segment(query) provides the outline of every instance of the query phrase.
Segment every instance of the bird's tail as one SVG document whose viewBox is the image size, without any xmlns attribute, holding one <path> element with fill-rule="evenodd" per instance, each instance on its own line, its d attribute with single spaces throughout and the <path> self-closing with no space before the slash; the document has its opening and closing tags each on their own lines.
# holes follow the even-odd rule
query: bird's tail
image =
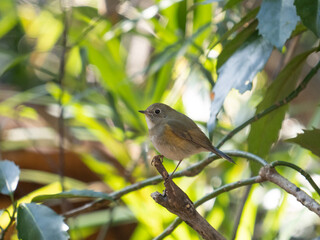
<svg viewBox="0 0 320 240">
<path fill-rule="evenodd" d="M 212 152 L 221 157 L 222 158 L 226 159 L 227 160 L 232 163 L 235 163 L 233 159 L 229 156 L 213 146 L 213 148 Z"/>
</svg>

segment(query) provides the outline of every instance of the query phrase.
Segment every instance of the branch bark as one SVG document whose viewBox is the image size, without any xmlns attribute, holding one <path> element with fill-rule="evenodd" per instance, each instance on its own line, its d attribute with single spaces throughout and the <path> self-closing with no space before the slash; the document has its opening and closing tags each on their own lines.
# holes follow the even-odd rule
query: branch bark
<svg viewBox="0 0 320 240">
<path fill-rule="evenodd" d="M 204 239 L 213 240 L 225 240 L 225 238 L 216 230 L 197 212 L 193 203 L 185 193 L 173 182 L 168 173 L 164 167 L 160 156 L 155 156 L 152 161 L 153 164 L 166 182 L 164 182 L 165 188 L 163 195 L 158 192 L 151 193 L 151 196 L 157 203 L 164 207 L 169 211 L 178 216 L 201 235 Z"/>
<path fill-rule="evenodd" d="M 269 181 L 272 182 L 280 187 L 290 194 L 291 194 L 296 197 L 297 200 L 311 211 L 315 213 L 320 217 L 320 207 L 319 203 L 318 203 L 306 193 L 298 187 L 279 174 L 272 166 L 268 165 L 261 168 L 259 174 L 261 178 L 261 182 L 265 181 Z"/>
</svg>

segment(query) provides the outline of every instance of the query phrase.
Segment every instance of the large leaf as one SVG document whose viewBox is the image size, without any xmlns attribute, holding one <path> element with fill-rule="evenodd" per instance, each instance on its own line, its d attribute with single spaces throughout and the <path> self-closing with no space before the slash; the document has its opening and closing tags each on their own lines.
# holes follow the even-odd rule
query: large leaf
<svg viewBox="0 0 320 240">
<path fill-rule="evenodd" d="M 7 195 L 11 195 L 15 190 L 17 186 L 19 179 L 20 171 L 18 167 L 13 162 L 6 160 L 2 161 L 0 161 L 0 192 L 3 194 Z"/>
<path fill-rule="evenodd" d="M 90 190 L 69 190 L 71 191 L 67 191 L 56 194 L 40 195 L 32 199 L 33 202 L 39 202 L 50 199 L 73 198 L 102 198 L 108 200 L 112 200 L 112 199 L 109 195 L 109 194 L 101 192 L 97 192 Z"/>
<path fill-rule="evenodd" d="M 67 231 L 68 227 L 63 221 L 63 217 L 62 217 L 49 208 L 45 206 L 32 203 L 27 204 L 23 203 L 24 204 L 20 204 L 17 213 L 17 225 L 18 235 L 19 239 L 28 240 L 61 240 L 69 238 Z"/>
<path fill-rule="evenodd" d="M 248 138 L 249 150 L 251 152 L 262 157 L 266 157 L 270 149 L 272 144 L 278 139 L 278 135 L 286 112 L 288 108 L 288 105 L 286 105 L 270 113 L 266 116 L 259 120 L 251 124 L 251 128 L 250 133 Z M 261 103 L 257 106 L 256 113 L 258 113 L 269 107 L 284 98 L 292 91 L 295 89 L 301 67 L 305 60 L 313 50 L 306 52 L 299 55 L 292 60 L 290 62 L 280 73 L 267 90 L 266 94 L 263 99 Z"/>
<path fill-rule="evenodd" d="M 314 129 L 310 130 L 302 130 L 305 132 L 297 135 L 297 137 L 286 140 L 288 142 L 299 144 L 300 146 L 309 150 L 313 153 L 319 157 L 320 157 L 320 129 Z"/>
<path fill-rule="evenodd" d="M 223 65 L 218 71 L 219 75 L 216 83 L 213 89 L 214 99 L 211 104 L 211 113 L 210 118 L 208 122 L 208 127 L 210 132 L 214 129 L 216 120 L 216 116 L 220 109 L 227 95 L 232 88 L 238 89 L 242 93 L 246 91 L 251 89 L 252 85 L 252 81 L 254 77 L 258 72 L 262 70 L 270 55 L 273 48 L 271 44 L 266 40 L 264 38 L 260 37 L 255 34 L 242 45 Z"/>
<path fill-rule="evenodd" d="M 258 28 L 261 35 L 269 41 L 275 46 L 279 49 L 281 49 L 285 42 L 290 37 L 291 33 L 295 28 L 299 19 L 297 15 L 295 6 L 294 5 L 294 0 L 264 0 L 261 5 L 261 7 L 257 17 L 259 21 Z"/>
<path fill-rule="evenodd" d="M 244 42 L 253 35 L 253 34 L 256 30 L 257 25 L 258 23 L 257 21 L 253 21 L 249 26 L 239 33 L 238 33 L 236 37 L 227 43 L 224 47 L 222 51 L 219 55 L 217 61 L 217 67 L 215 68 L 219 69 L 228 59 L 239 47 L 241 47 Z"/>
<path fill-rule="evenodd" d="M 295 0 L 295 4 L 297 8 L 297 12 L 301 19 L 301 20 L 305 26 L 309 28 L 317 37 L 320 37 L 320 0 Z"/>
</svg>

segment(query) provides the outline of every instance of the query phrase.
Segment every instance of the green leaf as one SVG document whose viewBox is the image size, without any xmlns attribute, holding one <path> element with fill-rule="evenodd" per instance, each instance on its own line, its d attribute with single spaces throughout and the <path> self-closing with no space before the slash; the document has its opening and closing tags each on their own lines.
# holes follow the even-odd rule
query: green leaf
<svg viewBox="0 0 320 240">
<path fill-rule="evenodd" d="M 271 44 L 263 38 L 255 34 L 243 44 L 222 66 L 218 71 L 219 76 L 215 85 L 213 91 L 215 97 L 211 104 L 211 113 L 210 118 L 208 122 L 208 128 L 210 133 L 214 129 L 216 120 L 216 116 L 220 110 L 224 100 L 232 88 L 238 89 L 240 93 L 244 93 L 246 91 L 251 89 L 252 85 L 252 81 L 254 77 L 258 72 L 262 70 L 270 55 L 273 48 Z"/>
<path fill-rule="evenodd" d="M 253 21 L 250 25 L 238 34 L 237 35 L 236 37 L 227 43 L 224 47 L 222 51 L 219 55 L 217 61 L 217 67 L 215 68 L 219 69 L 230 57 L 238 48 L 242 46 L 245 41 L 256 32 L 256 28 L 258 23 L 257 21 Z"/>
<path fill-rule="evenodd" d="M 281 49 L 285 42 L 290 37 L 291 33 L 295 28 L 299 19 L 297 15 L 295 6 L 294 5 L 294 0 L 264 0 L 261 5 L 260 11 L 257 16 L 259 23 L 258 25 L 259 33 L 271 43 L 279 49 Z"/>
<path fill-rule="evenodd" d="M 264 158 L 266 157 L 270 149 L 272 144 L 277 141 L 279 132 L 286 112 L 288 108 L 288 105 L 285 105 L 269 114 L 261 119 L 251 124 L 251 128 L 248 139 L 249 151 Z M 310 50 L 299 55 L 292 60 L 287 65 L 280 73 L 277 77 L 269 87 L 261 103 L 257 107 L 256 114 L 271 106 L 284 98 L 291 92 L 295 89 L 296 84 L 298 80 L 299 73 L 302 65 L 306 59 L 314 50 Z"/>
<path fill-rule="evenodd" d="M 17 227 L 18 235 L 19 239 L 28 240 L 55 240 L 53 239 L 59 240 L 68 239 L 69 237 L 67 231 L 68 227 L 63 221 L 63 217 L 62 217 L 49 208 L 45 206 L 32 203 L 27 204 L 23 203 L 19 205 L 17 213 Z"/>
<path fill-rule="evenodd" d="M 90 190 L 69 190 L 71 191 L 67 191 L 56 194 L 40 195 L 32 199 L 33 202 L 41 202 L 45 200 L 52 199 L 71 198 L 100 198 L 111 201 L 112 199 L 109 195 L 109 194 L 101 192 L 97 192 Z"/>
<path fill-rule="evenodd" d="M 313 153 L 319 157 L 320 157 L 320 129 L 317 129 L 315 128 L 311 130 L 302 130 L 305 132 L 297 135 L 297 137 L 285 140 L 288 142 L 299 144 L 300 146 L 309 150 Z"/>
<path fill-rule="evenodd" d="M 0 192 L 3 194 L 7 195 L 11 195 L 15 190 L 17 186 L 19 179 L 20 171 L 17 165 L 15 165 L 12 161 L 4 160 L 2 161 L 0 161 Z"/>
<path fill-rule="evenodd" d="M 16 53 L 7 51 L 2 49 L 0 49 L 0 77 L 6 71 L 19 62 L 25 59 L 26 57 L 26 55 L 24 55 L 18 56 Z"/>
<path fill-rule="evenodd" d="M 295 0 L 295 4 L 297 9 L 297 12 L 301 19 L 301 20 L 305 26 L 311 30 L 317 37 L 320 37 L 320 0 Z"/>
</svg>

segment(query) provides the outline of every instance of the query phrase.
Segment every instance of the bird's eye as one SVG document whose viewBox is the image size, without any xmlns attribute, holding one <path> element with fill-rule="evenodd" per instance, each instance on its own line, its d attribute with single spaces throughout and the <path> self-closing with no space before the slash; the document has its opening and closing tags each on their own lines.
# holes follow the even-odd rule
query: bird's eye
<svg viewBox="0 0 320 240">
<path fill-rule="evenodd" d="M 160 112 L 160 109 L 156 109 L 155 112 L 157 114 L 161 113 Z"/>
</svg>

